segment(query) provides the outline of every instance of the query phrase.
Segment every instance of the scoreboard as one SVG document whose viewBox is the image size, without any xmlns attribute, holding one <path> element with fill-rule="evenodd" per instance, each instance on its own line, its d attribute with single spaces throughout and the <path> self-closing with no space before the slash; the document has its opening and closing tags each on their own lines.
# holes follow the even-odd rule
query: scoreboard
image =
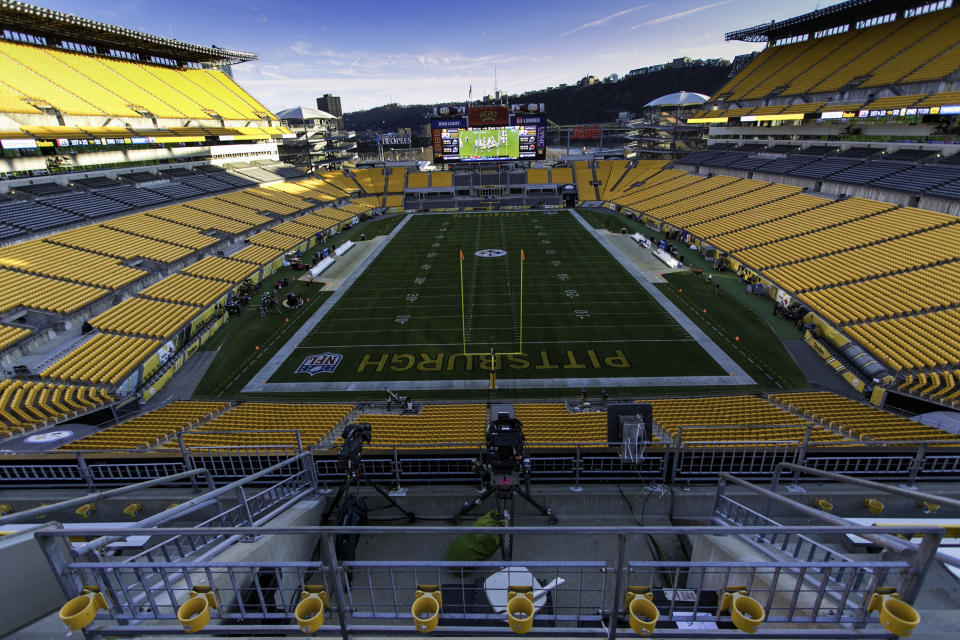
<svg viewBox="0 0 960 640">
<path fill-rule="evenodd" d="M 432 139 L 434 160 L 438 162 L 463 162 L 520 159 L 544 159 L 546 148 L 546 115 L 510 114 L 506 126 L 491 126 L 483 127 L 469 126 L 468 118 L 433 118 L 432 123 Z M 487 144 L 492 140 L 496 140 L 499 144 Z"/>
</svg>

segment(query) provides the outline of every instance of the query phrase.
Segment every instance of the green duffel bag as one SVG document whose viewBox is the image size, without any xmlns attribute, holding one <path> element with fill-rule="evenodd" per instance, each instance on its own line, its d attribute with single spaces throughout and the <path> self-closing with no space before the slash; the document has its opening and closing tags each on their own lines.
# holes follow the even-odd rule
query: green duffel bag
<svg viewBox="0 0 960 640">
<path fill-rule="evenodd" d="M 447 548 L 445 554 L 445 561 L 470 561 L 487 560 L 496 552 L 500 545 L 500 536 L 492 534 L 476 534 L 466 533 L 457 536 Z M 479 527 L 491 527 L 502 526 L 502 522 L 496 518 L 497 514 L 496 510 L 492 510 L 477 519 L 472 526 Z"/>
</svg>

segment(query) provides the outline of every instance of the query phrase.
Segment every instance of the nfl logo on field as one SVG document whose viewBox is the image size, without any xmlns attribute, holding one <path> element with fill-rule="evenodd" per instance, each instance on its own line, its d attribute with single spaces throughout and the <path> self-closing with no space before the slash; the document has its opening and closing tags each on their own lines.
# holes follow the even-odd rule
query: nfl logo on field
<svg viewBox="0 0 960 640">
<path fill-rule="evenodd" d="M 305 373 L 312 375 L 319 373 L 333 373 L 343 358 L 341 354 L 327 352 L 322 354 L 307 356 L 294 373 Z"/>
</svg>

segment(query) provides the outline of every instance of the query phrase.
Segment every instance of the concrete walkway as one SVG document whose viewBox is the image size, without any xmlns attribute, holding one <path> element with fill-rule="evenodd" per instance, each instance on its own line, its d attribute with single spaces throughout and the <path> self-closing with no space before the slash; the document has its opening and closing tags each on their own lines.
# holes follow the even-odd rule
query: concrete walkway
<svg viewBox="0 0 960 640">
<path fill-rule="evenodd" d="M 748 374 L 669 299 L 650 283 L 643 270 L 638 267 L 635 261 L 627 251 L 631 247 L 625 247 L 619 242 L 613 242 L 609 233 L 595 229 L 573 209 L 568 209 L 572 216 L 605 247 L 608 251 L 664 309 L 724 370 L 730 372 L 731 376 L 700 376 L 696 378 L 713 378 L 714 382 L 697 383 L 707 385 L 751 385 L 756 383 Z"/>
<path fill-rule="evenodd" d="M 401 222 L 397 224 L 387 237 L 364 256 L 349 275 L 340 281 L 339 287 L 297 331 L 270 359 L 262 369 L 254 375 L 241 392 L 245 393 L 324 390 L 327 386 L 323 383 L 315 383 L 318 389 L 308 389 L 310 383 L 262 383 L 257 380 L 268 380 L 291 355 L 296 345 L 302 342 L 306 337 L 335 305 L 345 293 L 388 244 L 404 227 L 413 215 L 409 213 Z M 382 388 L 383 384 L 378 382 L 377 389 Z"/>
</svg>

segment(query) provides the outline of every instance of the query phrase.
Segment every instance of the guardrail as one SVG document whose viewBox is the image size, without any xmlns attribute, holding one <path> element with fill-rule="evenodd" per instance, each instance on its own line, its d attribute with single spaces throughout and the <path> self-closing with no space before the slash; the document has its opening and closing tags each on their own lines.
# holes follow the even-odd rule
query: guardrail
<svg viewBox="0 0 960 640">
<path fill-rule="evenodd" d="M 454 527 L 363 527 L 360 531 L 371 547 L 402 549 L 403 560 L 339 560 L 336 538 L 359 533 L 355 527 L 247 527 L 124 529 L 123 535 L 151 535 L 165 540 L 191 538 L 202 549 L 217 541 L 250 539 L 280 545 L 295 535 L 316 542 L 315 559 L 239 561 L 179 556 L 171 559 L 102 557 L 90 543 L 82 553 L 63 553 L 64 538 L 74 532 L 41 530 L 37 534 L 65 594 L 83 606 L 97 591 L 104 596 L 100 613 L 94 609 L 84 631 L 89 638 L 192 633 L 248 636 L 317 634 L 347 638 L 352 634 L 409 635 L 427 619 L 445 636 L 504 637 L 510 628 L 540 636 L 615 638 L 637 622 L 662 637 L 730 637 L 747 628 L 758 638 L 890 638 L 890 631 L 875 622 L 868 603 L 889 589 L 897 590 L 902 605 L 910 610 L 943 530 L 935 527 L 893 527 L 887 533 L 921 535 L 924 541 L 914 549 L 853 560 L 814 540 L 839 540 L 847 534 L 869 535 L 870 526 L 783 526 L 771 521 L 762 525 L 724 525 L 673 527 L 472 527 L 470 534 L 512 536 L 518 555 L 535 548 L 538 560 L 438 561 L 436 551 L 464 530 Z M 693 559 L 644 558 L 638 551 L 647 536 L 686 536 L 695 551 Z M 764 551 L 765 560 L 712 560 L 697 556 L 696 549 L 709 549 L 719 538 Z M 508 601 L 507 584 L 537 588 L 548 580 L 555 586 L 545 594 L 534 593 L 523 617 L 509 616 L 502 608 Z M 480 576 L 502 571 L 510 572 L 499 587 L 483 582 Z M 419 599 L 434 592 L 441 596 L 427 608 Z M 649 604 L 633 607 L 632 600 L 650 593 Z M 110 536 L 118 532 L 92 529 L 85 535 Z M 736 513 L 732 500 L 730 506 L 717 515 Z M 414 609 L 437 615 L 412 616 Z"/>
<path fill-rule="evenodd" d="M 679 438 L 679 444 L 661 441 L 634 443 L 641 456 L 633 462 L 621 455 L 621 443 L 593 442 L 539 442 L 525 446 L 532 477 L 539 482 L 568 483 L 576 487 L 585 482 L 643 480 L 679 483 L 711 482 L 721 472 L 757 479 L 769 479 L 777 463 L 788 462 L 869 479 L 902 481 L 911 484 L 920 480 L 960 479 L 960 446 L 945 445 L 941 442 L 909 441 L 824 445 L 809 442 L 809 435 L 802 440 L 692 441 Z M 6 456 L 0 468 L 0 487 L 86 487 L 91 491 L 100 487 L 117 486 L 204 467 L 218 484 L 244 477 L 308 449 L 302 445 L 269 440 L 269 434 L 296 433 L 292 430 L 263 430 L 265 441 L 258 445 L 193 447 L 185 445 L 164 451 L 93 450 L 32 456 Z M 482 441 L 421 444 L 376 443 L 366 446 L 361 460 L 366 477 L 396 485 L 428 482 L 469 483 L 478 480 L 473 465 L 485 450 Z M 319 479 L 328 483 L 343 476 L 333 449 L 325 451 L 310 450 Z"/>
</svg>

